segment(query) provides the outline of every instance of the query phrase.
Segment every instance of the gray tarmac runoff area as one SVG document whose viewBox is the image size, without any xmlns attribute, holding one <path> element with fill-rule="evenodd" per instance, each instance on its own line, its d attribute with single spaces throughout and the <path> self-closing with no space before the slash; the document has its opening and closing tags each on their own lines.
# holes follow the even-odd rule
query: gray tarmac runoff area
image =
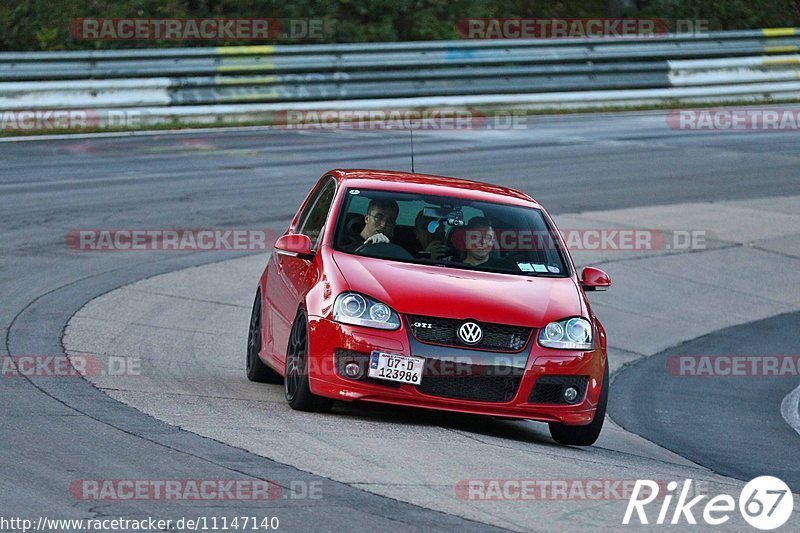
<svg viewBox="0 0 800 533">
<path fill-rule="evenodd" d="M 268 253 L 138 251 L 134 252 L 80 251 L 68 247 L 66 235 L 74 229 L 171 228 L 258 228 L 281 232 L 316 179 L 330 168 L 409 169 L 408 134 L 388 131 L 277 131 L 266 128 L 52 139 L 0 140 L 0 273 L 3 355 L 68 354 L 139 361 L 140 372 L 82 377 L 0 377 L 0 516 L 80 518 L 279 517 L 281 530 L 360 531 L 457 530 L 590 531 L 620 528 L 627 498 L 470 499 L 457 489 L 469 480 L 693 480 L 711 493 L 737 495 L 747 480 L 760 475 L 780 476 L 795 492 L 794 525 L 800 520 L 798 377 L 719 377 L 675 375 L 670 362 L 681 356 L 798 356 L 800 313 L 800 159 L 796 132 L 688 132 L 669 129 L 663 112 L 636 113 L 529 117 L 526 128 L 509 131 L 421 131 L 415 136 L 417 171 L 487 181 L 517 188 L 542 201 L 562 229 L 645 229 L 662 231 L 668 245 L 687 231 L 700 231 L 703 239 L 695 247 L 664 246 L 646 250 L 585 250 L 572 253 L 577 265 L 603 267 L 615 283 L 609 292 L 589 294 L 593 309 L 607 329 L 612 377 L 609 417 L 598 443 L 589 449 L 554 445 L 544 424 L 361 404 L 340 404 L 328 415 L 294 412 L 284 403 L 282 386 L 250 383 L 244 373 L 246 334 L 256 281 Z M 76 496 L 74 486 L 83 480 L 268 480 L 283 488 L 278 498 L 267 501 L 92 500 Z M 740 515 L 734 513 L 724 530 L 752 531 Z M 315 487 L 322 497 L 306 498 L 296 487 Z"/>
</svg>

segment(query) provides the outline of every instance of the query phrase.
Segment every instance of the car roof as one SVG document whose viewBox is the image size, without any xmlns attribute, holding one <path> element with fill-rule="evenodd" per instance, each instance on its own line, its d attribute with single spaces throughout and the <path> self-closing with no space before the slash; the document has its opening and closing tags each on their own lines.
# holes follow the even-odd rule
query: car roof
<svg viewBox="0 0 800 533">
<path fill-rule="evenodd" d="M 458 198 L 532 207 L 540 207 L 537 201 L 526 194 L 511 188 L 475 181 L 457 178 L 397 171 L 362 169 L 336 169 L 327 173 L 349 188 L 357 188 L 448 196 Z"/>
</svg>

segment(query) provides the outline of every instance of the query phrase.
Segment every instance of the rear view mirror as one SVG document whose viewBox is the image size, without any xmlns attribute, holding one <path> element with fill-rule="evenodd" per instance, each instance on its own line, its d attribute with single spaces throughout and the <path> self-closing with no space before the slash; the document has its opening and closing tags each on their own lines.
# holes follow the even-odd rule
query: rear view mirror
<svg viewBox="0 0 800 533">
<path fill-rule="evenodd" d="M 425 207 L 423 210 L 423 216 L 431 218 L 446 218 L 449 213 L 452 210 L 445 208 Z"/>
<path fill-rule="evenodd" d="M 440 222 L 445 219 L 449 226 L 464 226 L 466 223 L 463 218 L 463 214 L 461 208 L 457 206 L 453 207 L 441 207 L 443 208 L 425 207 L 423 210 L 423 216 L 436 219 Z M 429 229 L 431 233 L 433 232 Z"/>
</svg>

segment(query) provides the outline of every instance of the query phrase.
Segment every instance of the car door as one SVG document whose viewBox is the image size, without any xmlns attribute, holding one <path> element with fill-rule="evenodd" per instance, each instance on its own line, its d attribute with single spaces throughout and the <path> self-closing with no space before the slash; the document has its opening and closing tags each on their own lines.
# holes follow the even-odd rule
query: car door
<svg viewBox="0 0 800 533">
<path fill-rule="evenodd" d="M 272 263 L 267 280 L 267 287 L 269 306 L 272 310 L 271 323 L 275 357 L 282 363 L 284 358 L 291 328 L 299 307 L 310 287 L 308 272 L 311 262 L 307 259 L 272 253 Z M 294 233 L 307 235 L 311 241 L 314 251 L 318 246 L 327 217 L 335 195 L 336 181 L 330 177 L 326 177 L 319 184 L 310 196 L 298 218 Z"/>
</svg>

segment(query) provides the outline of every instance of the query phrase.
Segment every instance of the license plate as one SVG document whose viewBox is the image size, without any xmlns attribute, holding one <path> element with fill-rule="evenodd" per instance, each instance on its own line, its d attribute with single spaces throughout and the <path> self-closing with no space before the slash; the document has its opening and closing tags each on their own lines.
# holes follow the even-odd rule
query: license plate
<svg viewBox="0 0 800 533">
<path fill-rule="evenodd" d="M 399 382 L 408 384 L 417 385 L 421 383 L 424 364 L 424 358 L 385 353 L 374 351 L 371 354 L 370 366 L 368 373 L 369 377 Z"/>
</svg>

